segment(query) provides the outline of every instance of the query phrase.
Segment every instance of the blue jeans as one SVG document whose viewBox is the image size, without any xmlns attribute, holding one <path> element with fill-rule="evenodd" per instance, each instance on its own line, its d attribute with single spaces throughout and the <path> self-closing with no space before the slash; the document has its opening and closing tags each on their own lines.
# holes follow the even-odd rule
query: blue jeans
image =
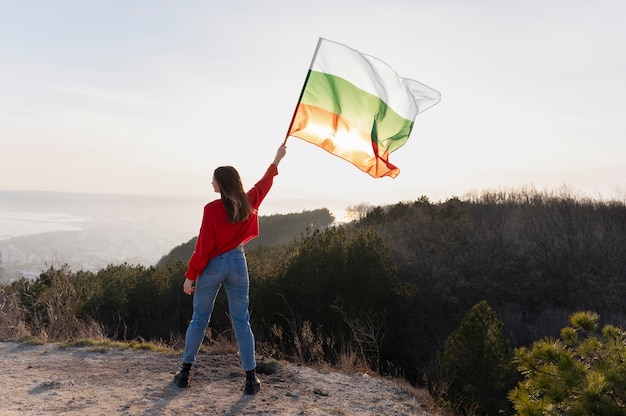
<svg viewBox="0 0 626 416">
<path fill-rule="evenodd" d="M 226 291 L 230 316 L 238 346 L 243 370 L 248 371 L 256 368 L 255 353 L 255 342 L 249 321 L 249 278 L 246 260 L 243 248 L 239 246 L 231 251 L 221 254 L 210 260 L 206 267 L 196 280 L 193 302 L 193 312 L 192 319 L 187 329 L 183 359 L 184 363 L 194 363 L 204 337 L 214 306 L 217 295 L 222 285 Z"/>
</svg>

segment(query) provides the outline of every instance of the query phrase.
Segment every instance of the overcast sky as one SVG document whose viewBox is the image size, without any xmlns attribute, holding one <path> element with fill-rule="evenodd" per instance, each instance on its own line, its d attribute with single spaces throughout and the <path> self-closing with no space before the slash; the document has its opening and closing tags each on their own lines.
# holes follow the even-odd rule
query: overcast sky
<svg viewBox="0 0 626 416">
<path fill-rule="evenodd" d="M 459 1 L 434 0 L 342 1 L 168 1 L 0 0 L 0 190 L 31 190 L 200 196 L 215 199 L 210 183 L 214 167 L 226 164 L 236 166 L 248 188 L 263 174 L 285 136 L 319 37 L 339 42 L 389 63 L 402 77 L 413 78 L 441 92 L 442 101 L 416 118 L 414 130 L 406 145 L 390 155 L 390 161 L 401 169 L 399 177 L 374 179 L 343 160 L 297 138 L 288 139 L 288 152 L 262 214 L 293 212 L 323 207 L 337 210 L 364 202 L 379 206 L 414 200 L 424 195 L 435 201 L 486 190 L 529 188 L 548 189 L 568 188 L 595 198 L 623 197 L 626 184 L 626 4 L 623 0 Z"/>
</svg>

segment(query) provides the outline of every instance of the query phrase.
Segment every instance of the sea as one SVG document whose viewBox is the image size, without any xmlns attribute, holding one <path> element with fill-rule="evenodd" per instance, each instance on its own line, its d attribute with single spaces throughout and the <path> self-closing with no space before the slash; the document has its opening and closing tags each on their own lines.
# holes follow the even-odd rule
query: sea
<svg viewBox="0 0 626 416">
<path fill-rule="evenodd" d="M 30 213 L 15 211 L 0 211 L 0 240 L 5 240 L 14 237 L 30 235 L 56 231 L 81 231 L 80 223 L 88 220 L 87 218 L 70 216 L 62 214 L 38 212 Z"/>
<path fill-rule="evenodd" d="M 92 226 L 94 222 L 111 221 L 133 222 L 142 221 L 150 223 L 154 226 L 179 226 L 184 229 L 192 225 L 199 226 L 203 206 L 207 201 L 200 198 L 175 196 L 126 195 L 73 193 L 33 191 L 0 191 L 0 239 L 37 234 L 54 231 L 77 231 Z"/>
</svg>

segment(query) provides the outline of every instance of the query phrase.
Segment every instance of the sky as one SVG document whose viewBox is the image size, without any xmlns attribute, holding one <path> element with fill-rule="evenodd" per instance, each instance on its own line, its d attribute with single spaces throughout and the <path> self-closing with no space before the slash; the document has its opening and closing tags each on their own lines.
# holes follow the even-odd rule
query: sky
<svg viewBox="0 0 626 416">
<path fill-rule="evenodd" d="M 564 190 L 598 199 L 626 199 L 626 52 L 626 3 L 621 0 L 463 1 L 459 0 L 315 1 L 168 1 L 0 0 L 0 190 L 23 190 L 207 197 L 207 201 L 216 198 L 211 186 L 212 171 L 219 165 L 235 165 L 248 189 L 262 176 L 285 136 L 319 37 L 333 40 L 385 61 L 401 76 L 417 80 L 441 92 L 442 102 L 418 115 L 410 139 L 388 159 L 401 170 L 398 178 L 372 178 L 346 161 L 292 136 L 272 189 L 261 209 L 262 216 L 327 207 L 339 216 L 342 209 L 359 204 L 384 205 L 413 201 L 424 195 L 433 201 L 496 190 Z"/>
</svg>

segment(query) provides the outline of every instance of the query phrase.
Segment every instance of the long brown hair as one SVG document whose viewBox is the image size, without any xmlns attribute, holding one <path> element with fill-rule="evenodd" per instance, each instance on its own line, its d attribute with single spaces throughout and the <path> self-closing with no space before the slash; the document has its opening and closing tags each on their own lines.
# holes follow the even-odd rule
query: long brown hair
<svg viewBox="0 0 626 416">
<path fill-rule="evenodd" d="M 236 169 L 231 166 L 222 166 L 214 170 L 214 179 L 219 187 L 222 201 L 226 209 L 228 219 L 230 223 L 236 223 L 246 220 L 250 215 L 252 208 L 243 187 L 241 179 Z"/>
</svg>

